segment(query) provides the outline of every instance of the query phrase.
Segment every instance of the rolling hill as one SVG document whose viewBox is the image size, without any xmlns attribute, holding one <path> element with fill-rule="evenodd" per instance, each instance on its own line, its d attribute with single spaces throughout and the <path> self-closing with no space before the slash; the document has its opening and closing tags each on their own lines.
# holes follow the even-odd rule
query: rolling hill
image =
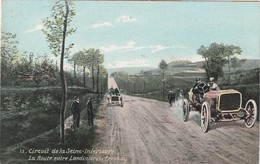
<svg viewBox="0 0 260 164">
<path fill-rule="evenodd" d="M 186 60 L 179 60 L 181 61 L 177 61 L 169 62 L 167 71 L 165 73 L 168 77 L 172 76 L 175 80 L 175 83 L 177 87 L 181 87 L 186 86 L 193 85 L 196 77 L 200 77 L 202 81 L 207 81 L 207 79 L 205 71 L 202 67 L 204 62 L 202 61 L 197 62 L 193 62 Z M 143 71 L 150 75 L 157 76 L 161 76 L 161 73 L 159 68 L 138 67 L 136 68 L 121 68 L 117 69 L 109 70 L 110 73 L 117 71 L 118 72 L 122 71 L 127 73 L 130 75 L 137 75 L 137 74 L 141 75 L 139 71 Z M 259 67 L 259 60 L 255 59 L 249 59 L 245 61 L 245 62 L 242 66 L 236 69 L 231 70 L 231 74 L 233 72 L 235 73 L 239 71 L 241 73 L 260 68 Z M 227 74 L 228 68 L 226 65 L 223 69 L 225 74 L 226 72 Z M 221 81 L 225 80 L 224 78 L 223 80 L 219 80 Z"/>
</svg>

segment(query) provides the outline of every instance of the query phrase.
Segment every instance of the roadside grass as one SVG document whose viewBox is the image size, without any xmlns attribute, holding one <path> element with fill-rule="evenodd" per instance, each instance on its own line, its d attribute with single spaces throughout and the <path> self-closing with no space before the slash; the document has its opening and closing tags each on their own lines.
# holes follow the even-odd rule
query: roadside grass
<svg viewBox="0 0 260 164">
<path fill-rule="evenodd" d="M 95 127 L 89 127 L 87 124 L 87 115 L 85 109 L 85 103 L 88 97 L 93 97 L 94 109 L 97 109 L 99 105 L 96 95 L 81 88 L 68 90 L 68 96 L 67 107 L 65 113 L 65 118 L 71 117 L 70 105 L 74 96 L 80 96 L 80 104 L 82 111 L 81 118 L 81 127 L 75 131 L 71 131 L 70 128 L 66 129 L 65 144 L 60 146 L 59 141 L 59 102 L 61 97 L 57 89 L 36 89 L 36 91 L 22 91 L 18 89 L 14 92 L 11 90 L 5 90 L 1 97 L 1 146 L 0 159 L 1 163 L 25 163 L 28 159 L 30 154 L 28 149 L 42 149 L 49 148 L 50 150 L 62 148 L 63 149 L 71 148 L 80 149 L 90 148 L 95 140 Z M 27 152 L 27 153 L 21 153 L 20 150 Z M 47 156 L 54 155 L 52 154 L 44 154 Z"/>
</svg>

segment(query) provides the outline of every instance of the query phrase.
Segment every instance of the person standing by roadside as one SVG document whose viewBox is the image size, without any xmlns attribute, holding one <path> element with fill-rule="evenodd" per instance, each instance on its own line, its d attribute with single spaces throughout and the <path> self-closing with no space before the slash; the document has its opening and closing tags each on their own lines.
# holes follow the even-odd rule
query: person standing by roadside
<svg viewBox="0 0 260 164">
<path fill-rule="evenodd" d="M 74 97 L 74 100 L 72 104 L 71 105 L 71 111 L 73 115 L 73 123 L 72 127 L 73 129 L 78 128 L 79 128 L 80 118 L 80 108 L 79 101 L 79 97 Z"/>
<path fill-rule="evenodd" d="M 92 98 L 90 97 L 89 96 L 87 103 L 86 104 L 88 116 L 88 125 L 90 126 L 94 124 L 93 121 L 94 123 L 94 114 L 92 102 Z"/>
<path fill-rule="evenodd" d="M 170 90 L 168 93 L 168 98 L 170 106 L 172 106 L 172 105 L 175 101 L 175 92 Z"/>
</svg>

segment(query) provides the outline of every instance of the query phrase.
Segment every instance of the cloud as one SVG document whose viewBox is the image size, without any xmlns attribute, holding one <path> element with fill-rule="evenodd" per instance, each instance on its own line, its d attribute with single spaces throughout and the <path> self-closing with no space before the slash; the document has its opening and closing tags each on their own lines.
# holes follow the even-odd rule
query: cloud
<svg viewBox="0 0 260 164">
<path fill-rule="evenodd" d="M 105 47 L 106 46 L 100 47 L 100 50 L 105 53 L 113 52 L 114 51 L 127 50 L 132 49 L 134 48 L 136 43 L 133 41 L 128 42 L 126 45 L 112 45 Z"/>
<path fill-rule="evenodd" d="M 117 22 L 121 22 L 125 23 L 130 22 L 135 22 L 138 20 L 135 18 L 130 16 L 124 15 L 122 16 L 121 16 L 117 18 Z"/>
<path fill-rule="evenodd" d="M 147 62 L 149 61 L 142 59 L 136 59 L 134 60 L 126 60 L 118 61 L 114 64 L 110 63 L 107 64 L 108 68 L 119 68 L 132 67 L 130 68 L 139 67 L 150 67 L 152 66 L 148 63 Z"/>
<path fill-rule="evenodd" d="M 138 20 L 135 18 L 130 16 L 124 15 L 123 16 L 119 16 L 116 21 L 117 22 L 121 22 L 125 23 L 130 22 L 135 22 Z M 110 27 L 114 26 L 115 21 L 114 23 L 112 23 L 108 21 L 105 22 L 92 24 L 92 25 L 88 28 L 93 29 L 101 27 Z"/>
<path fill-rule="evenodd" d="M 36 25 L 33 29 L 26 30 L 25 33 L 29 33 L 39 31 L 43 29 L 43 25 L 41 24 Z"/>
<path fill-rule="evenodd" d="M 184 54 L 182 55 L 178 54 L 180 55 L 176 55 L 172 56 L 170 60 L 173 61 L 183 60 L 187 60 L 193 62 L 203 61 L 203 58 L 199 55 L 198 54 L 190 55 Z"/>
<path fill-rule="evenodd" d="M 107 27 L 111 27 L 114 25 L 110 22 L 103 22 L 101 23 L 92 24 L 90 27 L 91 28 L 95 28 L 104 27 L 109 26 Z"/>
<path fill-rule="evenodd" d="M 134 41 L 130 41 L 124 45 L 113 45 L 100 47 L 100 50 L 104 53 L 108 53 L 118 51 L 130 52 L 135 51 L 140 51 L 146 49 L 150 50 L 150 53 L 156 53 L 160 51 L 162 51 L 168 49 L 179 49 L 188 48 L 184 46 L 178 46 L 180 45 L 174 46 L 166 46 L 158 44 L 158 45 L 139 46 L 138 47 Z"/>
<path fill-rule="evenodd" d="M 150 46 L 152 50 L 151 49 L 151 53 L 154 53 L 165 50 L 165 49 L 169 49 L 171 47 L 168 46 L 156 45 L 154 46 Z"/>
<path fill-rule="evenodd" d="M 152 46 L 148 46 L 152 49 L 151 52 L 152 53 L 154 53 L 168 49 L 184 49 L 188 47 L 184 46 L 180 46 L 178 45 L 174 46 L 170 46 L 156 45 L 150 45 Z"/>
</svg>

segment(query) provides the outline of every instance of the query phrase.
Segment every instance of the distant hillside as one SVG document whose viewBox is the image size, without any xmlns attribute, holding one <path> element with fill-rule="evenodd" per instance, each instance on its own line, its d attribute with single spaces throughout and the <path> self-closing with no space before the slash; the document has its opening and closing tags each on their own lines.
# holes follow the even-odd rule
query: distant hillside
<svg viewBox="0 0 260 164">
<path fill-rule="evenodd" d="M 260 65 L 259 60 L 255 59 L 246 59 L 245 63 L 239 68 L 238 68 L 234 70 L 231 71 L 242 70 L 251 70 L 257 68 L 259 68 L 259 63 Z M 224 72 L 228 71 L 228 67 L 227 65 L 223 68 Z"/>
<path fill-rule="evenodd" d="M 129 75 L 133 75 L 141 73 L 139 72 L 142 71 L 147 71 L 155 69 L 152 67 L 126 67 L 122 68 L 117 68 L 111 69 L 107 69 L 108 71 L 109 76 L 111 73 L 118 72 L 125 72 L 129 74 Z"/>
<path fill-rule="evenodd" d="M 176 60 L 178 61 L 173 61 L 168 63 L 168 67 L 170 68 L 179 67 L 188 67 L 186 66 L 191 67 L 196 67 L 201 68 L 204 62 L 205 61 L 193 62 L 192 62 L 188 60 Z"/>
<path fill-rule="evenodd" d="M 201 77 L 202 74 L 205 74 L 205 70 L 202 68 L 204 61 L 194 62 L 192 62 L 188 60 L 180 60 L 178 61 L 174 61 L 167 63 L 168 65 L 168 70 L 165 72 L 169 75 L 184 76 L 188 75 L 189 76 L 195 77 L 196 76 Z M 160 74 L 160 70 L 159 68 L 145 67 L 124 67 L 126 68 L 108 69 L 108 73 L 110 74 L 114 72 L 118 72 L 122 71 L 126 72 L 130 75 L 139 74 L 141 70 L 142 71 L 145 71 L 153 75 L 158 75 Z M 255 59 L 247 59 L 243 65 L 241 67 L 234 70 L 232 71 L 243 70 L 250 70 L 252 69 L 259 68 L 259 60 Z M 228 67 L 226 66 L 223 68 L 224 72 L 227 72 L 228 71 Z"/>
<path fill-rule="evenodd" d="M 185 60 L 179 60 L 181 61 L 176 61 L 168 63 L 168 69 L 166 70 L 166 74 L 171 75 L 182 75 L 186 76 L 183 74 L 192 74 L 193 76 L 197 74 L 205 73 L 205 71 L 206 70 L 202 69 L 203 62 L 196 62 L 192 63 L 191 61 Z M 146 71 L 153 75 L 158 75 L 160 74 L 160 70 L 161 69 L 157 68 L 149 71 Z"/>
</svg>

